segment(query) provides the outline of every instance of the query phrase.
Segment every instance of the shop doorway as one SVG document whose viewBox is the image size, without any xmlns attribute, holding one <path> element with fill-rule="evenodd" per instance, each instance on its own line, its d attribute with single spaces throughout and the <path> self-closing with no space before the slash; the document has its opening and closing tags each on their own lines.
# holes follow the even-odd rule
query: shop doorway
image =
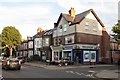
<svg viewBox="0 0 120 80">
<path fill-rule="evenodd" d="M 82 63 L 81 62 L 81 55 L 82 51 L 80 50 L 75 50 L 75 51 L 74 55 L 75 53 L 74 58 L 76 60 L 74 60 L 76 64 Z"/>
</svg>

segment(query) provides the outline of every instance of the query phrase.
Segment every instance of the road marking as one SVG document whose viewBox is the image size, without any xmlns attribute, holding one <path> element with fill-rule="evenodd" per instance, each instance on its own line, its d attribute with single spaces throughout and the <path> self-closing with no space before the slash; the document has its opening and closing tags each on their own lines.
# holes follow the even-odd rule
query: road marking
<svg viewBox="0 0 120 80">
<path fill-rule="evenodd" d="M 65 71 L 68 73 L 75 73 L 72 71 Z"/>
<path fill-rule="evenodd" d="M 94 73 L 96 71 L 87 71 L 90 73 Z"/>
<path fill-rule="evenodd" d="M 74 72 L 78 75 L 82 75 L 82 73 L 76 72 Z"/>
</svg>

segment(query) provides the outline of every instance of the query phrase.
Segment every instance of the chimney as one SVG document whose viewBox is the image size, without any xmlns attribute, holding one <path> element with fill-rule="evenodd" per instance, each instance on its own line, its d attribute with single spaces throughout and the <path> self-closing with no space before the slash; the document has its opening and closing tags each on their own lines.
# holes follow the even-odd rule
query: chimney
<svg viewBox="0 0 120 80">
<path fill-rule="evenodd" d="M 69 11 L 70 16 L 75 17 L 75 12 L 77 12 L 73 9 L 75 8 L 71 8 Z"/>
<path fill-rule="evenodd" d="M 43 31 L 41 27 L 38 27 L 37 32 L 37 33 L 41 33 Z"/>
<path fill-rule="evenodd" d="M 30 36 L 27 36 L 27 40 L 30 40 Z"/>
</svg>

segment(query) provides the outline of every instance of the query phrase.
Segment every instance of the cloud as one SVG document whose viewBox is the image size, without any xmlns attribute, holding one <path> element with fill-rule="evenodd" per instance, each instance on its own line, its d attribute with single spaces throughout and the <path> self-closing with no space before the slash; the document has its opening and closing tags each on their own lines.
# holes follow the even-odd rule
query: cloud
<svg viewBox="0 0 120 80">
<path fill-rule="evenodd" d="M 18 4 L 18 6 L 12 5 L 14 3 L 8 3 L 10 2 L 6 3 L 6 5 L 4 5 L 0 6 L 0 23 L 1 21 L 0 28 L 0 34 L 2 31 L 3 27 L 8 26 L 16 26 L 16 28 L 20 30 L 20 32 L 23 36 L 24 39 L 27 35 L 31 35 L 32 36 L 36 34 L 36 32 L 37 28 L 41 26 L 44 29 L 48 29 L 53 28 L 53 27 L 52 23 L 53 24 L 55 20 L 51 9 L 52 9 L 52 6 L 48 5 L 50 3 L 45 3 L 40 5 L 40 3 L 35 3 L 31 5 L 31 3 L 27 2 L 29 3 L 23 3 L 25 4 L 17 2 L 16 5 Z M 22 4 L 24 6 L 19 6 Z"/>
<path fill-rule="evenodd" d="M 66 11 L 65 13 L 68 13 L 68 10 L 72 7 L 74 7 L 76 11 L 76 14 L 80 13 L 91 8 L 93 8 L 96 13 L 98 16 L 102 21 L 105 25 L 108 31 L 110 31 L 111 27 L 112 26 L 116 23 L 118 15 L 118 6 L 117 4 L 118 0 L 98 0 L 0 0 L 0 31 L 1 29 L 2 30 L 4 26 L 16 26 L 16 28 L 20 30 L 20 32 L 23 36 L 23 38 L 26 38 L 27 34 L 28 35 L 32 36 L 36 34 L 36 31 L 39 26 L 40 26 L 44 29 L 50 29 L 54 27 L 54 22 L 56 22 L 60 13 Z M 1 34 L 1 31 L 0 32 Z"/>
</svg>

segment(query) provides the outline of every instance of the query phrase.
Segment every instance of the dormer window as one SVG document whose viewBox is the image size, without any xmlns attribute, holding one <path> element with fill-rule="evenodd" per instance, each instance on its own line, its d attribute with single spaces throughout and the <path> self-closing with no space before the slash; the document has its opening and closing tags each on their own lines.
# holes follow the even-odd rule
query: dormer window
<svg viewBox="0 0 120 80">
<path fill-rule="evenodd" d="M 67 30 L 67 25 L 65 23 L 63 26 L 63 31 L 66 32 Z"/>
</svg>

